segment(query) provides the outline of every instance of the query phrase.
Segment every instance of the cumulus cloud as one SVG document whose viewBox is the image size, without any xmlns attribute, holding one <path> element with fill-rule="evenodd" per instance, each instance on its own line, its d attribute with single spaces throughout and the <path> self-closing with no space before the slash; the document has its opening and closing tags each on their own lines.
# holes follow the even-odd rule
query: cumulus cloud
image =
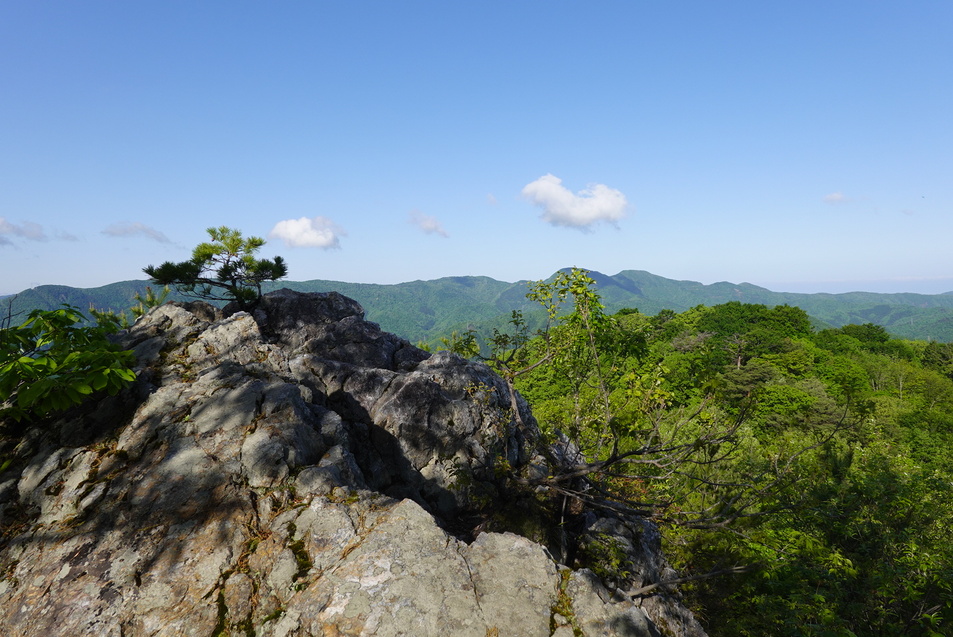
<svg viewBox="0 0 953 637">
<path fill-rule="evenodd" d="M 142 236 L 158 242 L 167 244 L 171 242 L 163 233 L 149 226 L 136 221 L 135 223 L 119 223 L 113 224 L 102 231 L 102 234 L 114 237 L 131 237 Z"/>
<path fill-rule="evenodd" d="M 586 229 L 598 222 L 603 221 L 613 224 L 626 215 L 627 201 L 623 193 L 602 184 L 591 184 L 585 189 L 575 194 L 562 185 L 562 180 L 550 173 L 528 184 L 522 189 L 522 195 L 543 209 L 542 219 L 553 225 Z"/>
<path fill-rule="evenodd" d="M 442 226 L 442 224 L 435 218 L 414 209 L 410 214 L 410 222 L 415 225 L 427 234 L 436 234 L 446 239 L 449 235 Z"/>
<path fill-rule="evenodd" d="M 18 224 L 11 222 L 4 217 L 0 217 L 0 245 L 12 245 L 13 243 L 8 237 L 12 236 L 35 241 L 46 241 L 48 238 L 42 227 L 38 224 L 31 222 L 25 222 Z"/>
<path fill-rule="evenodd" d="M 312 218 L 302 217 L 298 219 L 283 220 L 277 223 L 269 234 L 269 238 L 282 240 L 285 244 L 291 247 L 316 247 L 324 249 L 340 248 L 339 237 L 346 234 L 343 230 L 327 217 L 317 216 Z"/>
<path fill-rule="evenodd" d="M 828 194 L 823 197 L 823 200 L 825 203 L 834 204 L 844 203 L 850 200 L 844 195 L 844 194 L 838 191 Z"/>
</svg>

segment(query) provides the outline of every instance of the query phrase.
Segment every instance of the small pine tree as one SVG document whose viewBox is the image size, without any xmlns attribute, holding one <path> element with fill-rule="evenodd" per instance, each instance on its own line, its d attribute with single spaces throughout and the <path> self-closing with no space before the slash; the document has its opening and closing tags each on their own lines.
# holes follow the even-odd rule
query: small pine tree
<svg viewBox="0 0 953 637">
<path fill-rule="evenodd" d="M 287 275 L 287 267 L 280 255 L 272 259 L 256 259 L 254 255 L 266 242 L 260 237 L 242 237 L 240 231 L 222 226 L 206 229 L 212 241 L 199 244 L 193 251 L 192 259 L 178 263 L 166 262 L 157 267 L 151 265 L 142 270 L 158 285 L 173 285 L 179 292 L 208 300 L 235 301 L 241 310 L 248 310 L 261 298 L 261 282 L 280 279 Z"/>
</svg>

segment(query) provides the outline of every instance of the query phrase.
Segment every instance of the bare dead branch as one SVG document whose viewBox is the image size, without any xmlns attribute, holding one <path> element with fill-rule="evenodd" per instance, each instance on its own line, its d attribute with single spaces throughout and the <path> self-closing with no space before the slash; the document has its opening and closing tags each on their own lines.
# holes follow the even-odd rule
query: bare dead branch
<svg viewBox="0 0 953 637">
<path fill-rule="evenodd" d="M 660 588 L 666 588 L 693 581 L 697 581 L 731 574 L 740 574 L 752 571 L 754 567 L 750 565 L 745 565 L 711 571 L 708 573 L 664 580 L 624 592 L 628 597 L 644 597 L 656 590 Z"/>
</svg>

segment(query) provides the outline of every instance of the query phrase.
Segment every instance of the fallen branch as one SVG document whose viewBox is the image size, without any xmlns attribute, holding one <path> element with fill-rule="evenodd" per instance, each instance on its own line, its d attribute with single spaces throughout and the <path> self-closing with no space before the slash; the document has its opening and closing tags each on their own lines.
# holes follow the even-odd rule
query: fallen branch
<svg viewBox="0 0 953 637">
<path fill-rule="evenodd" d="M 750 565 L 744 566 L 737 566 L 726 569 L 715 570 L 701 575 L 695 575 L 661 581 L 625 592 L 625 595 L 632 597 L 642 597 L 646 596 L 658 588 L 682 584 L 687 582 L 701 580 L 724 575 L 745 573 L 751 571 L 754 567 Z"/>
</svg>

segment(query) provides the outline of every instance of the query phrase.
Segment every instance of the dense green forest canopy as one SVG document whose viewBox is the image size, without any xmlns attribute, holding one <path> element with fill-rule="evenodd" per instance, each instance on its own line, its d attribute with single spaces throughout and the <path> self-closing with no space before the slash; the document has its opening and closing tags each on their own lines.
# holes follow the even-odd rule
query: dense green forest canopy
<svg viewBox="0 0 953 637">
<path fill-rule="evenodd" d="M 895 338 L 883 326 L 867 323 L 816 330 L 805 310 L 790 306 L 730 302 L 648 315 L 630 308 L 605 316 L 591 341 L 601 340 L 597 358 L 576 357 L 571 372 L 553 360 L 515 378 L 515 385 L 528 400 L 546 433 L 567 432 L 594 459 L 646 448 L 646 436 L 698 446 L 698 454 L 680 456 L 678 467 L 615 464 L 612 470 L 589 474 L 595 490 L 625 503 L 641 505 L 667 529 L 663 536 L 679 574 L 690 580 L 681 587 L 711 635 L 953 635 L 953 440 L 953 348 L 952 344 Z M 730 423 L 717 441 L 707 433 L 714 422 Z M 706 577 L 729 570 L 733 575 Z M 547 347 L 537 338 L 537 352 Z"/>
</svg>

